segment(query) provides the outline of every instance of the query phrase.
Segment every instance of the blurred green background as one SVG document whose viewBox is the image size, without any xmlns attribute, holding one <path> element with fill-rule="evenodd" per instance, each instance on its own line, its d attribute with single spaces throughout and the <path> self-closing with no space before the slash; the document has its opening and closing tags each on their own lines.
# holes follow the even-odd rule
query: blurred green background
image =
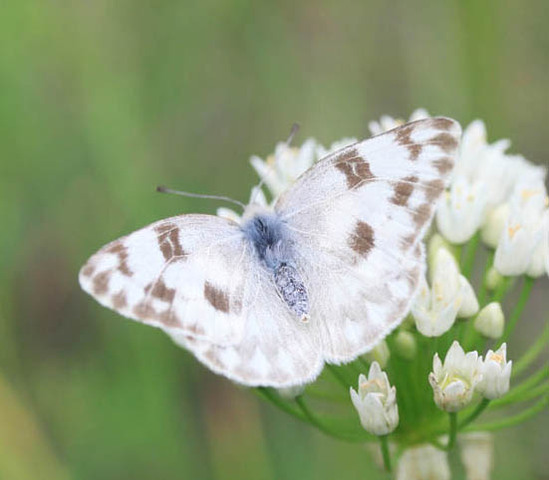
<svg viewBox="0 0 549 480">
<path fill-rule="evenodd" d="M 0 212 L 0 479 L 139 479 L 162 478 L 223 479 L 350 479 L 379 477 L 364 448 L 329 439 L 263 403 L 252 394 L 208 372 L 159 331 L 125 320 L 98 305 L 78 288 L 77 271 L 86 258 L 104 243 L 155 220 L 188 211 L 213 212 L 218 204 L 155 194 L 154 187 L 160 183 L 191 191 L 224 194 L 245 201 L 256 176 L 246 162 L 251 154 L 267 155 L 295 121 L 302 123 L 301 139 L 313 135 L 325 144 L 344 136 L 367 136 L 367 122 L 385 113 L 407 117 L 416 106 L 453 117 L 465 124 L 478 117 L 487 121 L 490 139 L 512 138 L 513 150 L 538 163 L 547 162 L 548 64 L 547 4 L 544 0 L 407 2 L 205 0 L 200 2 L 136 0 L 20 0 L 3 3 L 0 16 Z M 548 414 L 497 436 L 495 479 L 548 478 Z M 511 358 L 530 342 L 546 320 L 548 279 L 538 282 L 529 311 L 511 349 Z"/>
</svg>

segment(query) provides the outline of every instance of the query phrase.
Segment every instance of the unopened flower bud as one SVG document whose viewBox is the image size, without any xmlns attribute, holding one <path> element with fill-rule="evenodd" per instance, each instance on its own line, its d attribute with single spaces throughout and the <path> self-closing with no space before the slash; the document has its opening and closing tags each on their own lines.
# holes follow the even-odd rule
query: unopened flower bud
<svg viewBox="0 0 549 480">
<path fill-rule="evenodd" d="M 482 227 L 481 236 L 484 243 L 490 247 L 495 249 L 497 246 L 504 228 L 505 227 L 505 223 L 509 215 L 509 205 L 505 203 L 496 207 L 488 214 L 484 224 Z"/>
<path fill-rule="evenodd" d="M 307 384 L 302 384 L 304 385 L 298 385 L 289 387 L 279 388 L 277 390 L 278 394 L 283 398 L 287 400 L 292 400 L 303 393 L 305 389 L 306 385 Z"/>
<path fill-rule="evenodd" d="M 489 350 L 484 361 L 481 364 L 482 379 L 478 384 L 476 388 L 478 392 L 482 394 L 485 398 L 492 400 L 502 397 L 509 389 L 510 379 L 512 368 L 512 361 L 506 362 L 506 343 L 503 343 L 499 349 L 495 352 Z"/>
<path fill-rule="evenodd" d="M 477 316 L 474 321 L 474 326 L 476 330 L 486 337 L 496 339 L 502 336 L 504 328 L 504 316 L 500 302 L 492 302 L 484 307 Z"/>
<path fill-rule="evenodd" d="M 366 354 L 364 356 L 367 361 L 371 363 L 376 361 L 383 369 L 386 366 L 391 354 L 387 344 L 384 339 L 376 345 L 373 349 Z"/>
<path fill-rule="evenodd" d="M 383 372 L 377 362 L 372 362 L 367 379 L 362 373 L 359 377 L 358 394 L 351 386 L 350 393 L 353 404 L 359 414 L 361 423 L 365 430 L 375 435 L 386 435 L 392 432 L 397 426 L 399 421 L 398 408 L 396 402 L 396 387 L 390 385 L 388 379 L 387 374 Z"/>
<path fill-rule="evenodd" d="M 486 287 L 490 290 L 496 290 L 501 284 L 505 277 L 500 274 L 493 266 L 487 272 L 484 279 Z"/>
<path fill-rule="evenodd" d="M 416 356 L 417 352 L 417 344 L 416 340 L 414 336 L 411 332 L 401 329 L 395 336 L 394 341 L 394 348 L 396 353 L 403 358 L 407 360 L 412 360 Z"/>
</svg>

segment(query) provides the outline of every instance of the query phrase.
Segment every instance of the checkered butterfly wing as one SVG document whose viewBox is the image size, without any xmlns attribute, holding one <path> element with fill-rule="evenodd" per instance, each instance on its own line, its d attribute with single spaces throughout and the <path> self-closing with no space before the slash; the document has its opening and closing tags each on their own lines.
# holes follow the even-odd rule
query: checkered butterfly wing
<svg viewBox="0 0 549 480">
<path fill-rule="evenodd" d="M 339 150 L 317 163 L 300 177 L 297 181 L 276 203 L 276 211 L 293 232 L 301 270 L 311 298 L 311 323 L 326 362 L 345 362 L 370 349 L 400 323 L 407 312 L 425 267 L 422 240 L 434 214 L 436 203 L 443 191 L 453 166 L 461 131 L 458 122 L 445 118 L 430 118 L 406 124 L 390 131 Z"/>
</svg>

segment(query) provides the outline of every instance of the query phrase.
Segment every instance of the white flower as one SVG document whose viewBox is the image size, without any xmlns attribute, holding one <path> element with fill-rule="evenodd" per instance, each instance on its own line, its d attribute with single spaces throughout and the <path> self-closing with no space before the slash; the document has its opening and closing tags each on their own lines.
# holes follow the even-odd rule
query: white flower
<svg viewBox="0 0 549 480">
<path fill-rule="evenodd" d="M 426 444 L 404 450 L 399 460 L 396 471 L 396 480 L 450 480 L 451 474 L 446 452 L 440 450 L 431 445 Z"/>
<path fill-rule="evenodd" d="M 396 402 L 396 387 L 391 387 L 388 380 L 386 373 L 382 371 L 378 363 L 374 361 L 370 367 L 369 373 L 367 379 L 362 373 L 359 377 L 358 394 L 351 386 L 350 391 L 351 399 L 360 417 L 361 423 L 365 430 L 375 435 L 386 435 L 392 432 L 397 426 L 399 421 L 398 408 Z"/>
<path fill-rule="evenodd" d="M 502 203 L 488 213 L 487 217 L 482 227 L 481 235 L 484 243 L 490 247 L 495 249 L 498 244 L 505 226 L 505 224 L 509 216 L 510 209 L 508 203 Z"/>
<path fill-rule="evenodd" d="M 374 348 L 364 355 L 365 358 L 369 363 L 376 362 L 379 364 L 381 368 L 385 368 L 390 357 L 390 350 L 385 340 L 380 341 Z"/>
<path fill-rule="evenodd" d="M 317 142 L 313 139 L 307 139 L 300 148 L 289 146 L 287 142 L 280 142 L 276 145 L 274 154 L 269 156 L 265 161 L 256 156 L 252 156 L 250 161 L 252 166 L 256 171 L 260 178 L 264 181 L 274 198 L 278 197 L 282 193 L 290 186 L 292 185 L 299 176 L 312 166 L 316 159 Z"/>
<path fill-rule="evenodd" d="M 512 372 L 512 361 L 506 362 L 506 343 L 503 343 L 499 349 L 495 352 L 490 349 L 486 355 L 486 359 L 481 364 L 482 379 L 475 388 L 486 398 L 491 400 L 502 397 L 509 389 L 511 370 Z"/>
<path fill-rule="evenodd" d="M 422 279 L 418 292 L 412 304 L 411 311 L 415 321 L 417 329 L 424 335 L 429 337 L 440 336 L 451 328 L 457 316 L 472 316 L 478 311 L 478 302 L 472 288 L 466 278 L 460 275 L 457 263 L 451 253 L 445 247 L 439 247 L 436 252 L 431 267 L 431 288 L 427 285 L 426 279 Z"/>
<path fill-rule="evenodd" d="M 383 115 L 379 121 L 371 121 L 368 125 L 372 135 L 378 135 L 382 133 L 395 128 L 405 123 L 405 121 L 401 119 L 396 119 L 392 117 L 387 115 Z M 414 121 L 429 117 L 428 112 L 424 109 L 419 108 L 415 110 L 410 117 L 408 121 Z"/>
<path fill-rule="evenodd" d="M 466 476 L 467 480 L 491 480 L 491 471 L 493 467 L 493 435 L 487 432 L 474 432 L 474 433 L 459 434 L 458 440 L 460 445 L 460 454 L 461 460 L 465 468 Z"/>
<path fill-rule="evenodd" d="M 496 302 L 491 302 L 482 309 L 474 320 L 474 326 L 476 330 L 486 337 L 494 339 L 500 338 L 502 336 L 504 327 L 504 315 L 500 303 Z"/>
<path fill-rule="evenodd" d="M 465 353 L 457 341 L 454 341 L 447 353 L 443 365 L 437 353 L 434 357 L 433 362 L 433 371 L 429 375 L 429 381 L 433 389 L 435 402 L 440 409 L 449 412 L 455 412 L 461 410 L 469 404 L 476 386 L 482 377 L 480 370 L 481 364 L 476 351 Z"/>
<path fill-rule="evenodd" d="M 474 235 L 481 225 L 484 219 L 488 199 L 486 187 L 480 182 L 471 183 L 463 176 L 455 176 L 449 191 L 446 192 L 438 206 L 436 214 L 437 227 L 444 237 L 454 244 L 461 244 L 467 242 Z"/>
<path fill-rule="evenodd" d="M 520 275 L 526 273 L 535 276 L 543 275 L 544 251 L 545 217 L 547 209 L 547 194 L 543 182 L 539 181 L 534 183 L 522 183 L 517 186 L 510 200 L 510 212 L 501 235 L 496 251 L 494 263 L 495 268 L 503 275 Z"/>
<path fill-rule="evenodd" d="M 259 187 L 254 187 L 251 192 L 250 199 L 248 204 L 250 208 L 258 207 L 267 208 L 271 208 L 266 199 L 264 192 Z M 237 223 L 241 223 L 243 217 L 231 209 L 223 207 L 217 208 L 217 216 L 223 217 L 236 222 Z"/>
</svg>

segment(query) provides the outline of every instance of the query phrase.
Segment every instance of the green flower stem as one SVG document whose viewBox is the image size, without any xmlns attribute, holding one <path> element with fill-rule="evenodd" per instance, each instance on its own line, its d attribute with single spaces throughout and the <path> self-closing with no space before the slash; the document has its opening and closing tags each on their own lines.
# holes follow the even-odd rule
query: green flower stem
<svg viewBox="0 0 549 480">
<path fill-rule="evenodd" d="M 523 283 L 520 294 L 519 298 L 508 322 L 507 323 L 504 334 L 500 340 L 500 344 L 506 342 L 513 331 L 525 307 L 529 297 L 535 281 L 536 280 L 530 277 L 525 277 Z"/>
<path fill-rule="evenodd" d="M 448 443 L 446 447 L 447 451 L 451 451 L 454 447 L 456 443 L 457 433 L 458 431 L 457 412 L 449 412 L 450 428 Z"/>
<path fill-rule="evenodd" d="M 478 294 L 478 299 L 480 306 L 484 306 L 486 303 L 488 292 L 485 279 L 488 271 L 492 267 L 495 254 L 495 250 L 490 249 L 486 261 L 482 280 L 480 288 Z"/>
<path fill-rule="evenodd" d="M 389 473 L 393 472 L 392 471 L 391 458 L 389 449 L 388 436 L 389 435 L 381 435 L 383 436 L 379 436 L 379 437 L 385 470 Z"/>
<path fill-rule="evenodd" d="M 264 387 L 258 387 L 253 389 L 264 398 L 272 403 L 283 411 L 303 421 L 307 422 L 307 418 L 305 416 L 302 412 L 295 409 L 287 402 L 281 398 L 274 392 L 268 388 Z"/>
<path fill-rule="evenodd" d="M 347 380 L 343 377 L 336 367 L 330 364 L 326 364 L 325 366 L 332 374 L 336 379 L 343 387 L 348 394 L 349 391 L 349 384 Z"/>
<path fill-rule="evenodd" d="M 371 436 L 350 434 L 335 430 L 322 422 L 312 413 L 305 401 L 304 397 L 301 395 L 295 398 L 295 401 L 301 410 L 301 411 L 308 422 L 324 433 L 332 437 L 349 442 L 360 442 L 358 443 L 366 442 L 371 440 Z"/>
<path fill-rule="evenodd" d="M 484 398 L 477 406 L 475 410 L 463 420 L 459 423 L 459 429 L 462 429 L 472 422 L 487 408 L 490 403 L 489 399 Z"/>
<path fill-rule="evenodd" d="M 464 430 L 468 431 L 490 431 L 505 428 L 519 424 L 531 418 L 549 406 L 549 396 L 546 396 L 529 408 L 513 416 L 505 418 L 501 420 L 489 423 L 472 425 Z"/>
<path fill-rule="evenodd" d="M 530 389 L 525 392 L 520 396 L 509 396 L 507 395 L 499 399 L 492 402 L 490 408 L 499 408 L 504 407 L 510 404 L 529 401 L 543 395 L 549 394 L 549 381 Z"/>
<path fill-rule="evenodd" d="M 470 278 L 470 275 L 473 268 L 476 255 L 480 239 L 480 232 L 477 232 L 468 243 L 466 249 L 462 253 L 461 257 L 462 269 L 461 269 L 463 274 L 466 278 Z"/>
<path fill-rule="evenodd" d="M 534 343 L 522 356 L 513 366 L 512 373 L 512 377 L 517 376 L 529 367 L 545 349 L 549 340 L 549 322 L 547 322 L 544 329 L 542 333 Z"/>
<path fill-rule="evenodd" d="M 514 284 L 514 277 L 504 277 L 497 289 L 495 291 L 491 299 L 492 302 L 501 302 L 501 301 L 505 295 Z"/>
</svg>

